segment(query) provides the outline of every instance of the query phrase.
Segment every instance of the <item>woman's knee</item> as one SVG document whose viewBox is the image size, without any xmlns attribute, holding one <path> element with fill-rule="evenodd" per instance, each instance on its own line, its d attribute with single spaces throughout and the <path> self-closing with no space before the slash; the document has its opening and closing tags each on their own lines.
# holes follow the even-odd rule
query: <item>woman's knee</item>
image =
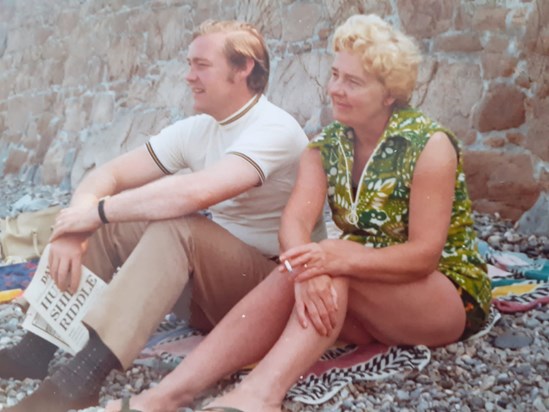
<svg viewBox="0 0 549 412">
<path fill-rule="evenodd" d="M 348 277 L 344 276 L 339 276 L 335 277 L 332 277 L 333 284 L 336 291 L 343 293 L 346 295 L 348 294 L 350 286 L 351 286 L 351 282 Z"/>
</svg>

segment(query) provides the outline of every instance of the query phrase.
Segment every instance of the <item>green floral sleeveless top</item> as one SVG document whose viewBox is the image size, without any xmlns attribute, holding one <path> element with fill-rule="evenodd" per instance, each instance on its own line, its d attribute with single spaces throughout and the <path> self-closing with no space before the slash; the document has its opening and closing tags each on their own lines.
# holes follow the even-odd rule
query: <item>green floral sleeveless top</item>
<svg viewBox="0 0 549 412">
<path fill-rule="evenodd" d="M 352 176 L 354 153 L 354 133 L 352 129 L 338 122 L 329 125 L 309 143 L 309 147 L 319 149 L 328 181 L 328 199 L 334 222 L 343 232 L 340 238 L 358 242 L 370 247 L 380 248 L 407 242 L 408 231 L 410 191 L 415 165 L 430 136 L 440 130 L 448 135 L 459 154 L 461 145 L 453 133 L 431 120 L 415 109 L 406 108 L 394 111 L 383 134 L 365 167 L 355 194 L 352 185 Z M 471 203 L 467 192 L 462 157 L 458 154 L 458 161 L 451 221 L 447 239 L 438 266 L 438 270 L 471 295 L 478 303 L 484 312 L 488 315 L 491 298 L 491 291 L 486 265 L 476 247 L 476 235 L 471 214 Z"/>
</svg>

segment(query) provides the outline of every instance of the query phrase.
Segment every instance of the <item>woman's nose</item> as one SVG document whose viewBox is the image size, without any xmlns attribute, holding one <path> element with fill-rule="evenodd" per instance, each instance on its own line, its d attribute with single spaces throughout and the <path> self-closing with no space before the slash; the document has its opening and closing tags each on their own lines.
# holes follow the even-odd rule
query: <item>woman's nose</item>
<svg viewBox="0 0 549 412">
<path fill-rule="evenodd" d="M 333 79 L 329 81 L 327 90 L 328 94 L 333 95 L 340 95 L 342 94 L 341 81 L 340 83 L 337 79 Z"/>
</svg>

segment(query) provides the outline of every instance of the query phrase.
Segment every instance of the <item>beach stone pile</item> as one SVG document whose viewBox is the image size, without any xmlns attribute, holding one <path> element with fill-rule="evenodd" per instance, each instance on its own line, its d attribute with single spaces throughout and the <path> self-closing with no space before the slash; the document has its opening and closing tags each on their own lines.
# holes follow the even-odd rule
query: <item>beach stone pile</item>
<svg viewBox="0 0 549 412">
<path fill-rule="evenodd" d="M 441 411 L 549 411 L 549 307 L 544 305 L 524 313 L 504 314 L 489 333 L 477 339 L 456 343 L 432 350 L 432 359 L 423 370 L 406 376 L 349 385 L 324 405 L 310 406 L 295 402 L 285 402 L 286 411 L 388 411 L 410 412 Z M 523 252 L 532 257 L 549 257 L 549 245 L 547 236 L 531 236 L 520 234 L 509 221 L 503 220 L 496 215 L 474 214 L 475 227 L 480 237 L 496 249 Z M 23 185 L 15 179 L 6 176 L 0 183 L 0 217 L 30 210 L 36 210 L 55 204 L 67 204 L 70 196 L 68 192 L 56 187 Z M 111 372 L 101 391 L 101 405 L 112 399 L 134 394 L 157 384 L 167 371 L 137 364 L 125 372 Z M 18 342 L 23 333 L 20 327 L 24 314 L 15 304 L 1 304 L 0 309 L 0 349 Z M 27 379 L 22 381 L 0 379 L 0 410 L 18 402 L 37 388 L 39 381 Z M 203 394 L 193 407 L 198 407 L 234 384 L 225 380 Z M 70 357 L 59 351 L 50 366 L 50 373 Z M 329 236 L 337 236 L 337 228 L 329 221 Z M 92 407 L 85 412 L 101 412 L 102 407 Z M 179 411 L 191 411 L 188 407 Z"/>
<path fill-rule="evenodd" d="M 497 250 L 526 253 L 529 257 L 536 258 L 549 258 L 549 232 L 545 235 L 526 235 L 517 230 L 516 226 L 509 220 L 501 219 L 498 214 L 493 215 L 487 214 L 474 213 L 475 228 L 479 238 L 486 241 L 492 247 Z"/>
</svg>

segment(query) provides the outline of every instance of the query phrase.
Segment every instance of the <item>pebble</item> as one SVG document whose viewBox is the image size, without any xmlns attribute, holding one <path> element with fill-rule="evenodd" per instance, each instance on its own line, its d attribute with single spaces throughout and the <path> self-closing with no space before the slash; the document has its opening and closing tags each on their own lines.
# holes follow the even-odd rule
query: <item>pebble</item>
<svg viewBox="0 0 549 412">
<path fill-rule="evenodd" d="M 549 312 L 535 312 L 540 322 L 544 322 L 549 321 Z"/>
<path fill-rule="evenodd" d="M 508 384 L 512 382 L 512 380 L 507 373 L 502 373 L 497 376 L 497 383 L 501 385 L 504 384 L 502 385 Z"/>
<path fill-rule="evenodd" d="M 518 349 L 528 345 L 533 342 L 533 337 L 527 335 L 513 330 L 509 331 L 509 330 L 496 337 L 494 341 L 495 346 L 501 349 Z"/>
<path fill-rule="evenodd" d="M 549 306 L 545 305 L 525 313 L 504 314 L 488 335 L 478 339 L 453 344 L 432 350 L 430 363 L 419 373 L 376 381 L 354 382 L 345 387 L 332 399 L 321 405 L 309 406 L 299 402 L 285 401 L 285 412 L 388 411 L 410 412 L 453 411 L 468 412 L 475 411 L 549 411 Z M 0 181 L 0 217 L 55 204 L 67 205 L 70 195 L 61 188 L 48 186 L 35 187 L 6 176 Z M 494 215 L 474 213 L 475 226 L 480 238 L 503 249 L 518 250 L 521 246 L 529 256 L 549 258 L 549 237 L 524 235 L 514 231 L 513 224 Z M 103 406 L 109 400 L 132 394 L 157 384 L 167 372 L 137 364 L 126 372 L 112 372 L 101 389 L 101 402 Z M 22 332 L 18 326 L 22 321 L 23 316 L 20 309 L 10 304 L 2 304 L 0 308 L 0 348 L 9 346 L 20 339 Z M 0 411 L 35 390 L 39 381 L 27 379 L 23 381 L 0 380 Z M 195 407 L 234 385 L 231 381 L 223 381 L 196 400 Z M 68 360 L 69 356 L 58 351 L 50 366 L 50 373 Z M 338 228 L 330 220 L 327 231 L 332 238 L 338 235 Z M 510 336 L 512 345 L 493 346 L 505 335 Z M 85 412 L 102 412 L 102 407 L 91 407 Z M 513 348 L 519 336 L 521 340 L 519 348 Z M 180 412 L 190 412 L 190 408 L 180 408 Z"/>
<path fill-rule="evenodd" d="M 530 329 L 536 329 L 540 326 L 541 322 L 537 319 L 533 318 L 529 318 L 524 321 L 524 326 Z"/>
<path fill-rule="evenodd" d="M 537 397 L 534 401 L 532 405 L 535 409 L 537 411 L 544 411 L 546 412 L 549 408 L 549 402 L 544 402 L 542 398 L 541 397 Z"/>
<path fill-rule="evenodd" d="M 498 235 L 492 235 L 487 238 L 488 243 L 494 248 L 499 248 L 501 245 L 502 237 Z"/>
<path fill-rule="evenodd" d="M 515 374 L 522 375 L 526 377 L 529 375 L 532 370 L 532 368 L 530 365 L 524 364 L 512 368 L 512 370 Z"/>
<path fill-rule="evenodd" d="M 484 406 L 486 411 L 489 412 L 494 411 L 495 409 L 495 404 L 489 401 L 484 404 Z"/>
</svg>

